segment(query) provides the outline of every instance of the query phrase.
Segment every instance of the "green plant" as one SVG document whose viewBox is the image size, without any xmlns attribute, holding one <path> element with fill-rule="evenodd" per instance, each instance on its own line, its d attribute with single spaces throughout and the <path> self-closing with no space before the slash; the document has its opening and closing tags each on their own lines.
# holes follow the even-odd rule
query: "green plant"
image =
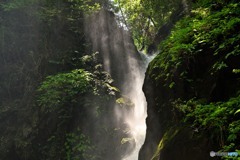
<svg viewBox="0 0 240 160">
<path fill-rule="evenodd" d="M 201 6 L 191 11 L 192 14 L 182 19 L 176 24 L 169 37 L 159 45 L 160 54 L 158 54 L 154 60 L 149 64 L 148 72 L 153 80 L 157 82 L 162 82 L 166 83 L 166 85 L 173 89 L 174 77 L 179 76 L 183 78 L 188 71 L 190 62 L 195 61 L 201 56 L 205 56 L 213 58 L 217 60 L 211 64 L 211 68 L 208 68 L 210 73 L 214 74 L 218 73 L 223 70 L 229 68 L 229 62 L 228 62 L 231 58 L 239 56 L 240 52 L 239 43 L 238 45 L 240 39 L 239 32 L 236 28 L 240 26 L 239 12 L 240 4 L 238 3 L 229 3 L 217 11 L 213 11 L 206 6 Z M 237 69 L 232 71 L 236 73 Z M 161 74 L 154 74 L 159 73 Z"/>
<path fill-rule="evenodd" d="M 93 81 L 92 74 L 88 72 L 81 69 L 77 69 L 75 70 L 74 70 L 69 73 L 61 73 L 56 75 L 50 76 L 48 76 L 44 82 L 41 85 L 38 90 L 39 93 L 38 100 L 39 105 L 43 107 L 47 112 L 52 111 L 56 109 L 56 107 L 61 106 L 65 103 L 69 101 L 74 102 L 77 95 L 80 95 L 90 91 L 94 89 L 93 88 L 91 84 L 92 79 Z"/>
<path fill-rule="evenodd" d="M 10 0 L 12 1 L 2 2 L 0 5 L 1 9 L 2 7 L 4 11 L 9 11 L 17 9 L 24 9 L 26 7 L 35 6 L 33 5 L 37 4 L 38 0 Z"/>
<path fill-rule="evenodd" d="M 169 1 L 165 0 L 157 0 L 159 1 L 153 0 L 114 0 L 115 8 L 115 12 L 119 12 L 120 25 L 121 24 L 122 25 L 131 32 L 135 43 L 139 49 L 144 50 L 142 49 L 146 49 L 147 46 L 151 44 L 153 40 L 155 35 L 158 31 L 158 30 L 164 23 L 168 22 L 173 12 L 177 10 L 181 1 L 177 0 L 173 0 Z"/>
<path fill-rule="evenodd" d="M 80 129 L 77 129 L 77 131 L 70 133 L 67 134 L 66 137 L 65 147 L 66 151 L 66 160 L 80 160 L 84 159 L 89 160 L 95 160 L 97 156 L 96 155 L 95 156 L 96 152 L 94 152 L 94 147 L 90 141 L 90 138 L 82 133 Z"/>
<path fill-rule="evenodd" d="M 211 133 L 209 137 L 213 140 L 217 140 L 222 148 L 222 151 L 231 151 L 239 148 L 239 144 L 240 134 L 240 120 L 234 118 L 238 112 L 240 105 L 240 95 L 232 98 L 225 102 L 204 103 L 193 99 L 186 102 L 177 101 L 179 102 L 174 104 L 179 111 L 184 114 L 184 121 L 187 123 L 191 123 L 193 128 L 198 128 L 200 131 L 207 130 Z"/>
</svg>

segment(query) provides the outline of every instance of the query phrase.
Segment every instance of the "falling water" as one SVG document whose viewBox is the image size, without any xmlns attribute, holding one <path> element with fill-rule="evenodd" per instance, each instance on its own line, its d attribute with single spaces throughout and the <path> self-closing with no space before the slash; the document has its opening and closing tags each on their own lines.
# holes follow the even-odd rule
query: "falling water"
<svg viewBox="0 0 240 160">
<path fill-rule="evenodd" d="M 93 51 L 99 51 L 103 61 L 104 69 L 111 74 L 116 84 L 122 92 L 120 93 L 129 98 L 134 105 L 134 108 L 130 111 L 124 111 L 118 107 L 116 107 L 116 119 L 120 121 L 124 121 L 127 125 L 129 129 L 126 131 L 132 138 L 131 144 L 136 147 L 130 149 L 132 150 L 126 153 L 128 154 L 122 156 L 122 160 L 138 160 L 138 153 L 141 147 L 144 142 L 146 131 L 146 125 L 145 120 L 147 115 L 146 110 L 146 100 L 142 88 L 144 79 L 144 75 L 147 65 L 150 60 L 147 56 L 138 52 L 129 33 L 118 25 L 115 19 L 114 14 L 108 11 L 103 10 L 89 18 L 88 19 L 86 27 L 86 32 L 89 38 L 92 45 Z"/>
<path fill-rule="evenodd" d="M 132 90 L 128 93 L 128 97 L 131 99 L 135 106 L 133 112 L 127 117 L 125 117 L 126 121 L 129 126 L 130 132 L 133 137 L 136 144 L 136 146 L 134 150 L 131 154 L 126 156 L 123 160 L 137 160 L 138 158 L 138 153 L 144 141 L 146 132 L 146 127 L 145 120 L 147 115 L 146 110 L 146 101 L 142 88 L 144 77 L 145 67 L 138 66 L 140 65 L 134 61 L 136 61 L 136 59 L 129 58 L 129 63 L 128 61 L 131 70 L 130 71 L 132 75 L 127 84 L 125 87 L 128 88 L 130 84 Z"/>
<path fill-rule="evenodd" d="M 128 94 L 129 98 L 131 99 L 135 106 L 133 111 L 129 116 L 124 118 L 129 126 L 129 127 L 131 134 L 135 140 L 136 146 L 133 152 L 127 155 L 123 160 L 137 160 L 138 158 L 138 153 L 140 149 L 144 142 L 146 133 L 146 125 L 145 120 L 147 116 L 146 107 L 147 105 L 145 96 L 142 90 L 142 88 L 144 80 L 145 73 L 148 63 L 153 59 L 155 55 L 149 56 L 139 53 L 143 59 L 143 63 L 140 64 L 135 61 L 137 60 L 130 57 L 128 62 L 131 70 L 131 77 L 127 83 L 128 84 L 123 87 L 127 88 L 132 85 L 131 90 Z"/>
</svg>

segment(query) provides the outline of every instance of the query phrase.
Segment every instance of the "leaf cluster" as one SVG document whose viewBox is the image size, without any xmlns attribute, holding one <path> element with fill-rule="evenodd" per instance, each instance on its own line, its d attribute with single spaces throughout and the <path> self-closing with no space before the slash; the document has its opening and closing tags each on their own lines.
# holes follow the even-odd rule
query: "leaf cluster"
<svg viewBox="0 0 240 160">
<path fill-rule="evenodd" d="M 217 140 L 224 151 L 229 151 L 234 150 L 239 148 L 240 130 L 239 110 L 240 106 L 240 95 L 232 98 L 225 102 L 218 102 L 206 103 L 192 99 L 188 101 L 179 103 L 180 104 L 174 106 L 182 113 L 184 113 L 184 122 L 190 123 L 195 130 L 202 131 L 208 131 L 210 135 L 209 137 L 213 140 Z"/>
<path fill-rule="evenodd" d="M 115 12 L 119 13 L 119 20 L 122 22 L 119 24 L 123 24 L 132 34 L 134 41 L 138 48 L 142 48 L 143 49 L 150 44 L 154 38 L 155 35 L 162 24 L 169 20 L 169 18 L 172 13 L 177 7 L 178 9 L 179 3 L 182 1 L 176 0 L 167 1 L 165 0 L 133 0 L 135 1 L 129 0 L 115 0 Z"/>
<path fill-rule="evenodd" d="M 239 55 L 240 49 L 239 42 L 240 38 L 238 29 L 240 25 L 239 13 L 240 3 L 230 3 L 218 11 L 213 11 L 209 8 L 199 7 L 191 11 L 191 15 L 184 18 L 177 23 L 175 27 L 172 31 L 168 39 L 164 41 L 159 45 L 159 49 L 161 53 L 150 63 L 149 72 L 152 76 L 152 78 L 156 81 L 163 79 L 165 82 L 172 83 L 174 74 L 180 69 L 183 68 L 188 69 L 191 61 L 196 61 L 196 57 L 203 56 L 213 57 L 215 60 L 211 65 L 208 71 L 213 74 L 228 67 L 230 59 Z M 187 74 L 183 72 L 179 74 L 183 78 Z M 160 73 L 156 71 L 161 71 L 159 72 L 163 74 L 155 74 L 155 72 Z"/>
<path fill-rule="evenodd" d="M 90 138 L 81 132 L 82 131 L 78 128 L 75 132 L 68 133 L 66 136 L 66 141 L 64 145 L 65 145 L 66 153 L 66 160 L 76 160 L 87 159 L 92 160 L 96 159 L 93 153 L 94 151 L 94 147 L 90 140 Z"/>
<path fill-rule="evenodd" d="M 91 82 L 93 78 L 92 79 L 92 74 L 81 69 L 76 69 L 69 73 L 61 73 L 56 75 L 50 76 L 48 76 L 44 82 L 41 85 L 38 90 L 39 94 L 38 98 L 38 102 L 40 106 L 45 106 L 45 109 L 50 110 L 56 108 L 57 106 L 61 106 L 65 103 L 69 101 L 72 102 L 77 98 L 76 96 L 80 94 L 81 95 L 92 90 Z"/>
</svg>

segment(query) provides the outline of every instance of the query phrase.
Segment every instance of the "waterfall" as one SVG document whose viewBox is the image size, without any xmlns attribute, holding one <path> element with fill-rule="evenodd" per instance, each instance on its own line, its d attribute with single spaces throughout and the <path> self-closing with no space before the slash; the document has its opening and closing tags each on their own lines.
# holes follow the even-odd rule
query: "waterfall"
<svg viewBox="0 0 240 160">
<path fill-rule="evenodd" d="M 147 109 L 146 111 L 147 106 L 146 99 L 144 94 L 142 90 L 143 83 L 144 81 L 145 73 L 148 63 L 156 56 L 154 55 L 148 56 L 145 54 L 139 53 L 144 61 L 140 64 L 135 61 L 137 60 L 130 57 L 129 56 L 129 61 L 128 61 L 130 69 L 131 77 L 126 83 L 125 81 L 126 84 L 123 89 L 128 89 L 130 85 L 131 89 L 127 94 L 134 104 L 135 106 L 133 112 L 132 112 L 126 117 L 124 117 L 129 127 L 131 134 L 133 137 L 136 144 L 136 145 L 133 152 L 127 155 L 122 159 L 125 160 L 137 160 L 139 151 L 144 142 L 146 133 L 146 125 L 145 120 L 147 116 Z"/>
<path fill-rule="evenodd" d="M 103 62 L 103 66 L 106 71 L 110 73 L 115 82 L 115 84 L 120 90 L 122 95 L 126 96 L 134 104 L 134 108 L 129 111 L 123 110 L 117 107 L 115 108 L 116 120 L 123 122 L 128 126 L 128 130 L 126 131 L 131 137 L 131 142 L 129 142 L 133 147 L 126 154 L 121 157 L 122 160 L 138 160 L 138 153 L 141 147 L 145 140 L 146 128 L 145 120 L 147 115 L 146 110 L 146 100 L 142 88 L 144 79 L 144 75 L 149 59 L 147 56 L 138 52 L 128 31 L 125 30 L 118 25 L 116 21 L 113 13 L 105 10 L 101 10 L 101 11 L 87 18 L 86 27 L 86 32 L 90 42 L 92 46 L 93 51 L 99 51 L 101 58 Z"/>
<path fill-rule="evenodd" d="M 128 97 L 131 99 L 135 106 L 132 113 L 127 116 L 129 117 L 124 117 L 129 127 L 131 135 L 133 136 L 136 145 L 133 152 L 125 157 L 123 160 L 137 160 L 138 158 L 138 153 L 141 147 L 144 142 L 146 131 L 146 125 L 145 120 L 147 115 L 146 110 L 146 100 L 144 94 L 142 90 L 142 85 L 143 85 L 145 69 L 146 67 L 139 66 L 139 64 L 135 62 L 137 60 L 135 59 L 129 58 L 129 65 L 130 69 L 131 77 L 126 83 L 126 84 L 123 89 L 127 89 L 130 85 L 131 86 L 131 90 L 127 93 Z"/>
</svg>

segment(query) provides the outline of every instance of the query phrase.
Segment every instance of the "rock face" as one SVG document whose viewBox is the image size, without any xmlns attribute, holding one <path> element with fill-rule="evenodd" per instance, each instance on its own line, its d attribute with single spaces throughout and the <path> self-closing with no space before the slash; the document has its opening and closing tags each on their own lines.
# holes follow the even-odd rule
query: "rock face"
<svg viewBox="0 0 240 160">
<path fill-rule="evenodd" d="M 239 90 L 239 81 L 240 75 L 233 72 L 235 68 L 240 68 L 239 64 L 240 58 L 239 54 L 228 55 L 233 51 L 239 51 L 236 37 L 231 44 L 226 42 L 240 33 L 233 28 L 240 26 L 239 22 L 224 31 L 220 33 L 215 32 L 217 28 L 225 27 L 220 24 L 213 23 L 210 19 L 218 16 L 225 10 L 222 5 L 222 9 L 213 11 L 209 13 L 208 18 L 202 16 L 199 20 L 194 14 L 190 19 L 189 17 L 181 20 L 173 31 L 173 35 L 162 45 L 162 50 L 149 65 L 147 70 L 143 88 L 147 100 L 148 106 L 147 110 L 148 116 L 146 121 L 147 125 L 147 133 L 145 142 L 139 154 L 139 160 L 205 160 L 210 159 L 209 152 L 219 150 L 222 146 L 219 139 L 210 136 L 213 131 L 211 128 L 206 129 L 198 128 L 194 128 L 193 124 L 183 121 L 186 115 L 179 112 L 176 108 L 175 102 L 179 100 L 184 101 L 194 98 L 198 100 L 202 100 L 207 103 L 225 101 L 236 95 Z M 207 31 L 201 28 L 199 28 L 194 31 L 194 27 L 190 23 L 194 19 L 205 25 L 208 23 L 209 27 Z M 225 15 L 217 18 L 224 20 L 227 25 L 237 15 Z M 206 42 L 201 43 L 198 38 L 203 35 L 211 33 Z M 185 47 L 180 49 L 173 45 L 194 45 L 188 52 Z M 218 62 L 226 64 L 225 67 L 215 69 Z M 220 49 L 219 46 L 226 43 L 227 47 Z M 189 27 L 182 25 L 190 20 Z M 184 36 L 176 41 L 175 38 L 179 36 Z M 183 35 L 183 29 L 189 30 Z M 229 17 L 227 21 L 224 16 Z M 200 31 L 202 35 L 199 35 Z"/>
<path fill-rule="evenodd" d="M 188 87 L 187 83 L 177 78 L 177 84 L 176 89 L 171 89 L 163 84 L 157 85 L 151 79 L 148 74 L 145 79 L 144 87 L 143 87 L 146 97 L 148 104 L 148 116 L 146 121 L 147 125 L 147 133 L 145 142 L 140 153 L 139 160 L 148 160 L 152 159 L 157 160 L 169 160 L 167 159 L 176 160 L 189 160 L 194 159 L 201 160 L 209 158 L 209 151 L 218 149 L 214 146 L 213 142 L 209 141 L 207 133 L 199 133 L 193 129 L 190 125 L 181 122 L 181 117 L 177 111 L 172 107 L 171 101 L 179 98 L 184 99 L 188 99 L 191 95 L 190 86 Z"/>
<path fill-rule="evenodd" d="M 183 123 L 181 115 L 174 108 L 171 102 L 178 99 L 187 100 L 194 97 L 196 93 L 202 98 L 207 99 L 210 101 L 218 101 L 224 99 L 226 99 L 236 91 L 236 88 L 239 88 L 239 76 L 234 76 L 230 69 L 222 72 L 216 76 L 212 76 L 206 72 L 203 72 L 210 66 L 206 63 L 199 67 L 200 60 L 196 62 L 192 62 L 189 64 L 193 67 L 189 70 L 190 74 L 194 74 L 198 75 L 194 79 L 195 83 L 199 78 L 201 82 L 197 82 L 195 86 L 191 86 L 187 80 L 183 80 L 179 78 L 180 75 L 176 73 L 175 80 L 176 86 L 172 89 L 165 85 L 163 80 L 158 82 L 154 81 L 151 77 L 152 74 L 160 74 L 156 72 L 149 74 L 149 70 L 147 71 L 143 89 L 147 99 L 148 107 L 147 112 L 149 113 L 146 121 L 147 125 L 147 133 L 145 142 L 141 150 L 139 160 L 149 160 L 153 158 L 155 160 L 189 160 L 196 159 L 198 160 L 209 159 L 209 153 L 210 151 L 219 149 L 219 143 L 209 140 L 209 130 L 205 131 L 199 131 L 191 127 L 191 124 Z M 205 62 L 210 59 L 207 55 L 202 57 Z M 193 68 L 200 68 L 197 72 Z M 239 62 L 240 57 L 236 57 Z M 192 87 L 196 88 L 193 91 Z"/>
</svg>

